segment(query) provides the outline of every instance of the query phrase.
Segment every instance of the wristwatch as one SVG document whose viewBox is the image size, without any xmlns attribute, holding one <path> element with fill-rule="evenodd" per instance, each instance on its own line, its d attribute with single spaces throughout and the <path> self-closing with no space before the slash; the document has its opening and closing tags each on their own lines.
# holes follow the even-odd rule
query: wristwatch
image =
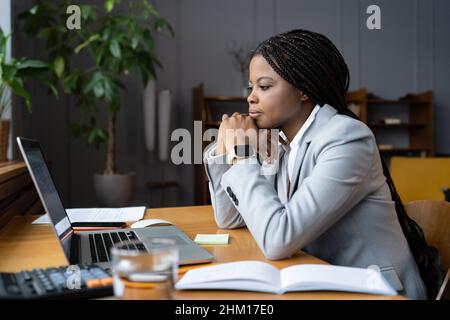
<svg viewBox="0 0 450 320">
<path fill-rule="evenodd" d="M 241 160 L 246 160 L 255 157 L 256 159 L 256 153 L 254 149 L 253 149 L 251 145 L 245 144 L 247 145 L 238 145 L 234 146 L 233 154 L 229 155 L 228 163 L 231 164 L 236 164 Z"/>
</svg>

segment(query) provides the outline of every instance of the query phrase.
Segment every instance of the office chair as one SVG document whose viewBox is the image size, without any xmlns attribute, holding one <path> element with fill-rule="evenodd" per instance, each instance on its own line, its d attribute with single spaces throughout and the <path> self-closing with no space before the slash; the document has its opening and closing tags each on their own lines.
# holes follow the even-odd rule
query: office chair
<svg viewBox="0 0 450 320">
<path fill-rule="evenodd" d="M 420 200 L 445 200 L 443 189 L 450 187 L 450 157 L 392 157 L 390 168 L 391 175 L 399 195 L 404 203 Z"/>
<path fill-rule="evenodd" d="M 425 200 L 420 201 L 416 201 L 405 204 L 406 211 L 411 218 L 416 221 L 423 230 L 424 234 L 429 245 L 434 246 L 439 252 L 441 259 L 441 269 L 446 275 L 440 289 L 436 299 L 450 300 L 450 225 L 450 203 L 445 201 Z"/>
<path fill-rule="evenodd" d="M 450 269 L 449 269 L 444 280 L 442 285 L 436 298 L 436 300 L 450 300 Z"/>
</svg>

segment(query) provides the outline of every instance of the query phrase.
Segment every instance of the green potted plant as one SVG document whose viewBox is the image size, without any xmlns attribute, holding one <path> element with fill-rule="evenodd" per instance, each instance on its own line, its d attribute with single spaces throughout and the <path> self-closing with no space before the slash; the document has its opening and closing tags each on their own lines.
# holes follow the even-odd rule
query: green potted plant
<svg viewBox="0 0 450 320">
<path fill-rule="evenodd" d="M 10 120 L 4 118 L 6 111 L 11 108 L 12 101 L 11 94 L 12 93 L 24 98 L 26 106 L 31 113 L 32 109 L 32 103 L 30 95 L 24 86 L 24 83 L 31 78 L 39 79 L 45 83 L 49 84 L 55 93 L 54 87 L 46 80 L 44 76 L 49 69 L 47 64 L 38 60 L 34 60 L 24 57 L 17 59 L 12 57 L 8 62 L 7 55 L 7 45 L 11 35 L 5 35 L 0 27 L 0 162 L 7 161 L 7 151 L 9 142 Z"/>
<path fill-rule="evenodd" d="M 80 5 L 81 20 L 80 29 L 71 30 L 66 27 L 67 15 L 65 9 L 72 5 L 71 1 L 62 1 L 59 6 L 50 1 L 39 0 L 35 6 L 20 15 L 24 21 L 25 33 L 43 40 L 49 53 L 49 64 L 53 71 L 52 81 L 75 99 L 75 104 L 80 110 L 80 121 L 72 127 L 76 137 L 85 136 L 89 144 L 98 148 L 105 143 L 107 148 L 104 173 L 94 175 L 94 184 L 99 200 L 103 205 L 114 206 L 122 206 L 128 204 L 132 197 L 134 188 L 134 173 L 120 174 L 116 166 L 116 119 L 121 106 L 121 95 L 126 88 L 120 79 L 139 72 L 144 88 L 148 81 L 156 78 L 155 66 L 161 66 L 154 53 L 153 38 L 155 31 L 173 36 L 173 29 L 148 0 L 130 1 L 125 11 L 118 7 L 120 0 L 105 0 L 103 6 L 89 5 Z M 97 110 L 102 107 L 107 109 L 108 119 L 106 128 L 101 127 Z M 89 66 L 82 68 L 73 59 L 82 54 L 87 58 Z"/>
</svg>

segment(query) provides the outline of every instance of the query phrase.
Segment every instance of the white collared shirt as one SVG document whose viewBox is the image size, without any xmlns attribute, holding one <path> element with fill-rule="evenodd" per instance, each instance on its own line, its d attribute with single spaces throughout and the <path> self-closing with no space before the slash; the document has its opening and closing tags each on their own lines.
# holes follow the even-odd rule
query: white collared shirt
<svg viewBox="0 0 450 320">
<path fill-rule="evenodd" d="M 302 139 L 306 131 L 311 125 L 314 121 L 319 110 L 320 110 L 320 106 L 316 105 L 307 119 L 288 146 L 279 143 L 279 148 L 284 151 L 280 156 L 280 164 L 279 173 L 277 176 L 277 184 L 278 194 L 280 199 L 283 204 L 288 202 L 287 191 L 287 186 L 286 184 L 287 180 L 286 173 L 289 177 L 289 181 L 293 181 L 294 176 L 294 172 L 293 172 L 297 154 L 299 149 L 301 145 Z M 281 131 L 280 131 L 279 135 L 283 140 L 288 142 L 286 135 Z"/>
<path fill-rule="evenodd" d="M 300 147 L 302 139 L 306 131 L 311 125 L 314 122 L 316 115 L 320 109 L 320 105 L 316 105 L 307 119 L 303 125 L 297 133 L 292 141 L 289 145 L 291 150 L 290 155 L 289 153 L 288 168 L 289 175 L 291 182 L 293 179 L 293 171 L 295 162 L 295 158 Z M 280 134 L 282 133 L 285 140 L 287 140 L 285 135 L 284 134 L 284 133 L 280 132 Z"/>
</svg>

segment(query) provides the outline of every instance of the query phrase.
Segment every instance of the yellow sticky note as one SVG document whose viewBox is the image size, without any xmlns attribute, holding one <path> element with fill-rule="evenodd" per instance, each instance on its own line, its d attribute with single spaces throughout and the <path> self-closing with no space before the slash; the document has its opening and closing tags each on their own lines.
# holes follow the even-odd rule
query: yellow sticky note
<svg viewBox="0 0 450 320">
<path fill-rule="evenodd" d="M 194 241 L 198 244 L 205 245 L 217 245 L 228 244 L 229 234 L 197 234 L 197 235 Z"/>
</svg>

